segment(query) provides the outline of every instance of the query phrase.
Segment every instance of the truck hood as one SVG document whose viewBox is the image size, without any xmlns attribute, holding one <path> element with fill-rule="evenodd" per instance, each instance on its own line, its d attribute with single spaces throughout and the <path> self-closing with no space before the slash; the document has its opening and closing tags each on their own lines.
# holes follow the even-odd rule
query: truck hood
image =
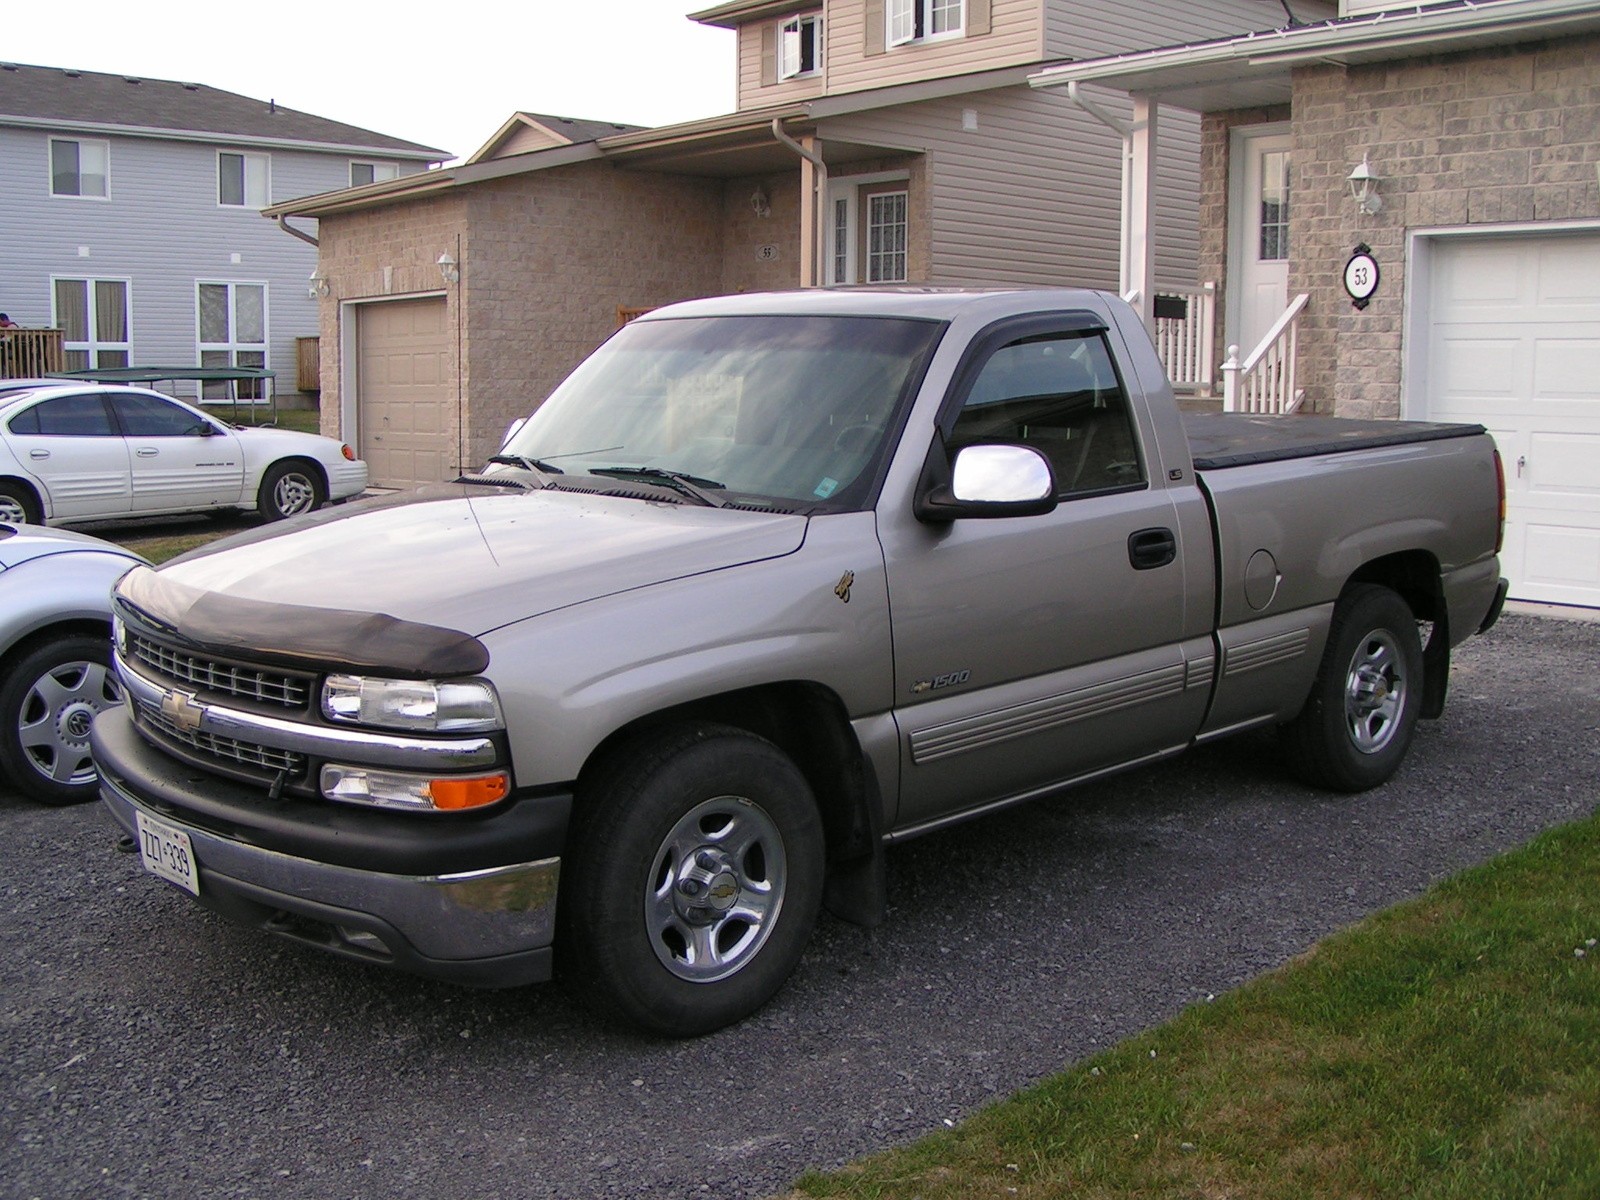
<svg viewBox="0 0 1600 1200">
<path fill-rule="evenodd" d="M 163 566 L 159 575 L 185 593 L 220 593 L 252 610 L 263 604 L 386 616 L 478 636 L 504 624 L 615 593 L 792 553 L 802 544 L 807 523 L 804 517 L 557 491 L 518 492 L 452 484 L 352 504 L 221 542 Z"/>
</svg>

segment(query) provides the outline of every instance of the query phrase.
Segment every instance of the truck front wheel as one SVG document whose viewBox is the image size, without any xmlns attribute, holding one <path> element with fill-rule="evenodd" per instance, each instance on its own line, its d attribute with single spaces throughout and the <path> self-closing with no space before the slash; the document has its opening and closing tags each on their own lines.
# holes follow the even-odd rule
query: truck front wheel
<svg viewBox="0 0 1600 1200">
<path fill-rule="evenodd" d="M 729 726 L 677 726 L 623 745 L 581 783 L 563 873 L 557 948 L 564 976 L 619 1015 L 654 1032 L 681 1037 L 706 1033 L 748 1016 L 779 990 L 798 962 L 816 919 L 823 886 L 824 842 L 820 817 L 809 786 L 795 765 L 769 741 Z"/>
<path fill-rule="evenodd" d="M 1308 785 L 1355 793 L 1377 786 L 1391 777 L 1407 754 L 1423 697 L 1423 658 L 1415 616 L 1401 597 L 1386 587 L 1360 583 L 1347 588 L 1336 605 L 1323 658 L 1304 710 L 1282 730 L 1290 768 Z"/>
</svg>

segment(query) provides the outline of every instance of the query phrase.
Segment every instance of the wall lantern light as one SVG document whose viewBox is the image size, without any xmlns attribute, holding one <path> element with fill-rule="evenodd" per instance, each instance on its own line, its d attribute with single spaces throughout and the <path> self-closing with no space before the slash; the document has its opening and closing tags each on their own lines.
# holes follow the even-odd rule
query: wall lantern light
<svg viewBox="0 0 1600 1200">
<path fill-rule="evenodd" d="M 1367 154 L 1364 153 L 1362 161 L 1347 177 L 1352 196 L 1355 200 L 1359 211 L 1364 214 L 1373 215 L 1381 210 L 1382 202 L 1377 192 L 1377 186 L 1381 179 L 1371 171 Z"/>
<path fill-rule="evenodd" d="M 331 292 L 329 281 L 317 270 L 313 270 L 309 277 L 308 284 L 308 296 L 314 300 L 329 296 Z"/>
<path fill-rule="evenodd" d="M 750 198 L 750 205 L 755 215 L 759 218 L 767 218 L 771 216 L 771 206 L 769 197 L 762 187 L 758 184 Z"/>
<path fill-rule="evenodd" d="M 437 263 L 442 277 L 446 283 L 454 284 L 460 281 L 460 274 L 457 261 L 447 251 L 438 258 Z"/>
</svg>

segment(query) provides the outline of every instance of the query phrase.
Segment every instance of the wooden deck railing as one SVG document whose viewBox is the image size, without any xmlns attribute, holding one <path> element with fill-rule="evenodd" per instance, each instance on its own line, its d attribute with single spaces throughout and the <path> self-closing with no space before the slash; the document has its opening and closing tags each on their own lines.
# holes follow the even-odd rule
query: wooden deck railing
<svg viewBox="0 0 1600 1200">
<path fill-rule="evenodd" d="M 16 379 L 37 377 L 64 369 L 63 334 L 61 329 L 0 328 L 0 378 Z"/>
<path fill-rule="evenodd" d="M 1228 358 L 1222 367 L 1224 383 L 1223 411 L 1287 415 L 1295 411 L 1303 399 L 1303 392 L 1297 388 L 1297 339 L 1299 319 L 1308 302 L 1308 294 L 1299 294 L 1292 302 L 1246 359 L 1241 363 L 1237 344 L 1228 347 Z"/>
<path fill-rule="evenodd" d="M 1175 392 L 1212 396 L 1213 379 L 1216 284 L 1208 282 L 1196 288 L 1161 288 L 1156 295 L 1154 330 L 1157 348 Z"/>
</svg>

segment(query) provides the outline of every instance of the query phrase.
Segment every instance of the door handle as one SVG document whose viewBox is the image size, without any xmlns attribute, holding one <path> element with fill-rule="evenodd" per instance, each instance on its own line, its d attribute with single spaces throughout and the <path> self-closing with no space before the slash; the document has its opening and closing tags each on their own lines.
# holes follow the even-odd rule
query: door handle
<svg viewBox="0 0 1600 1200">
<path fill-rule="evenodd" d="M 158 449 L 149 447 L 141 447 L 136 450 L 136 456 L 144 458 L 154 457 L 158 455 Z"/>
<path fill-rule="evenodd" d="M 1520 480 L 1526 466 L 1527 460 L 1525 455 L 1519 455 L 1516 466 L 1517 470 L 1517 476 Z"/>
<path fill-rule="evenodd" d="M 1131 564 L 1137 570 L 1147 570 L 1161 567 L 1173 562 L 1176 557 L 1176 538 L 1171 529 L 1159 527 L 1136 531 L 1128 537 L 1128 551 Z"/>
<path fill-rule="evenodd" d="M 48 459 L 51 453 L 45 449 L 32 449 L 30 452 L 30 458 L 38 460 Z"/>
</svg>

